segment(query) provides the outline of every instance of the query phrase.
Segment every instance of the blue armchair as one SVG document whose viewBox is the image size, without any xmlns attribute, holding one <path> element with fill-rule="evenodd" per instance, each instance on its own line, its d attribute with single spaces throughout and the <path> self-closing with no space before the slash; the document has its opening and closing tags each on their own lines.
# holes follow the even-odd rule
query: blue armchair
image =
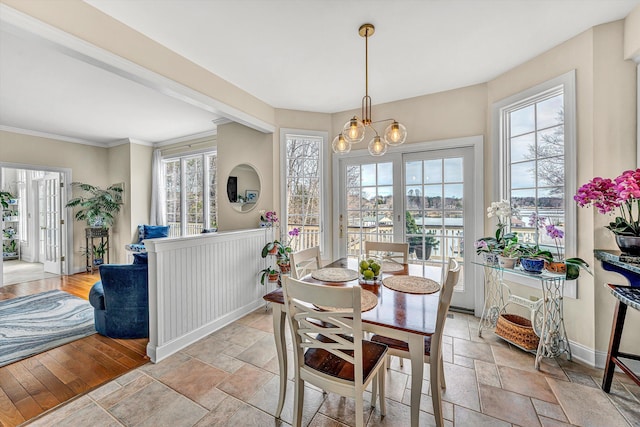
<svg viewBox="0 0 640 427">
<path fill-rule="evenodd" d="M 149 336 L 148 280 L 148 266 L 144 264 L 109 264 L 101 265 L 99 269 L 101 280 L 95 283 L 90 291 L 89 300 L 94 309 L 95 328 L 99 334 L 114 338 L 143 338 Z"/>
</svg>

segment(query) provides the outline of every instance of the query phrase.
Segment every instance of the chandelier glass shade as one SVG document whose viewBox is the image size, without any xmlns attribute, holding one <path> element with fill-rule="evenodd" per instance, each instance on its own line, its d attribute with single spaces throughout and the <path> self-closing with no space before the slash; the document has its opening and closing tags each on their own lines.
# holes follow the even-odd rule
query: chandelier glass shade
<svg viewBox="0 0 640 427">
<path fill-rule="evenodd" d="M 365 95 L 362 100 L 361 118 L 355 116 L 348 121 L 344 126 L 341 133 L 334 138 L 332 145 L 333 153 L 344 154 L 350 152 L 352 144 L 356 144 L 364 140 L 367 129 L 371 129 L 374 134 L 373 138 L 368 142 L 368 150 L 371 155 L 376 156 L 380 156 L 386 153 L 389 146 L 396 146 L 405 142 L 407 135 L 406 127 L 394 119 L 385 119 L 374 122 L 372 118 L 371 98 L 368 94 L 368 38 L 374 34 L 376 28 L 371 24 L 367 23 L 362 25 L 359 29 L 359 35 L 365 38 Z M 385 122 L 386 121 L 392 121 L 381 136 L 372 125 L 375 123 Z"/>
<path fill-rule="evenodd" d="M 351 143 L 349 143 L 343 135 L 342 133 L 337 136 L 334 139 L 332 143 L 332 149 L 334 153 L 345 154 L 351 151 Z"/>
</svg>

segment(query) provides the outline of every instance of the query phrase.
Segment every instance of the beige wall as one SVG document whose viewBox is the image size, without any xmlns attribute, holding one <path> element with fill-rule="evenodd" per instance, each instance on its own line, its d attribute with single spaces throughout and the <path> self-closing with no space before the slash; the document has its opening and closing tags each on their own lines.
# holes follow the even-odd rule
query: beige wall
<svg viewBox="0 0 640 427">
<path fill-rule="evenodd" d="M 218 162 L 217 166 L 218 188 L 218 231 L 224 231 L 253 228 L 258 227 L 259 219 L 258 211 L 262 209 L 269 210 L 274 209 L 273 205 L 274 193 L 278 191 L 274 183 L 272 158 L 273 160 L 273 135 L 262 133 L 236 123 L 230 123 L 218 127 L 217 144 Z M 259 199 L 252 210 L 247 212 L 239 212 L 234 209 L 228 199 L 226 189 L 227 180 L 233 168 L 241 164 L 247 164 L 253 166 L 256 170 L 260 179 Z"/>
<path fill-rule="evenodd" d="M 125 240 L 123 244 L 135 242 L 137 238 L 137 226 L 140 224 L 149 224 L 150 218 L 151 194 L 151 179 L 153 147 L 136 144 L 130 144 L 130 184 L 126 190 L 130 195 L 130 224 L 129 229 L 122 228 L 122 238 Z"/>
<path fill-rule="evenodd" d="M 594 162 L 593 167 L 595 176 L 615 178 L 624 171 L 636 168 L 636 65 L 631 61 L 623 61 L 623 20 L 610 24 L 593 27 L 594 39 L 594 111 L 593 118 Z M 595 328 L 596 348 L 605 352 L 608 346 L 615 300 L 602 283 L 627 283 L 620 275 L 605 272 L 598 266 L 594 283 L 595 299 Z M 596 248 L 608 247 L 616 249 L 612 233 L 603 228 L 611 218 L 596 213 L 596 233 L 594 239 Z M 623 334 L 622 348 L 637 353 L 640 348 L 640 334 L 627 327 Z M 631 325 L 640 323 L 640 313 L 631 309 L 627 321 Z"/>
<path fill-rule="evenodd" d="M 640 4 L 633 9 L 625 19 L 624 30 L 624 59 L 640 58 Z"/>
<path fill-rule="evenodd" d="M 493 80 L 488 83 L 488 109 L 495 102 L 571 70 L 576 69 L 577 113 L 577 139 L 578 161 L 577 181 L 579 186 L 595 176 L 615 177 L 624 170 L 635 166 L 635 65 L 623 59 L 623 20 L 593 28 Z M 616 248 L 612 234 L 604 228 L 607 218 L 597 214 L 591 209 L 578 209 L 578 256 L 595 266 L 595 278 L 583 274 L 579 282 L 579 299 L 565 299 L 565 322 L 569 338 L 589 348 L 606 351 L 610 330 L 614 300 L 601 284 L 608 281 L 621 282 L 621 276 L 603 272 L 593 255 L 593 248 Z M 491 143 L 486 146 L 485 170 L 492 170 L 497 158 Z M 640 343 L 640 336 L 625 333 L 625 345 L 637 347 Z M 497 136 L 491 134 L 491 116 L 487 115 L 487 141 L 494 141 Z M 515 292 L 528 296 L 532 293 L 529 289 L 513 285 Z M 492 194 L 492 175 L 488 174 L 485 189 L 487 194 Z"/>
<path fill-rule="evenodd" d="M 124 189 L 123 200 L 124 204 L 121 209 L 116 221 L 110 231 L 110 263 L 126 263 L 126 255 L 124 249 L 124 245 L 131 242 L 129 238 L 131 223 L 131 169 L 130 142 L 123 144 L 107 149 L 108 157 L 108 181 L 107 185 L 122 183 Z"/>
</svg>

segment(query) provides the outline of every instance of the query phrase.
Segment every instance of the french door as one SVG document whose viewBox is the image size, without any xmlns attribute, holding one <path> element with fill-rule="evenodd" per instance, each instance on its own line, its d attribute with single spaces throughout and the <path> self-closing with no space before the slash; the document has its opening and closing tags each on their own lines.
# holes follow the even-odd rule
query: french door
<svg viewBox="0 0 640 427">
<path fill-rule="evenodd" d="M 51 172 L 45 175 L 43 179 L 39 180 L 38 185 L 39 230 L 39 246 L 40 262 L 43 263 L 45 272 L 57 274 L 61 274 L 61 215 L 60 174 Z"/>
<path fill-rule="evenodd" d="M 474 216 L 483 214 L 482 207 L 476 209 L 473 196 L 474 186 L 474 151 L 472 146 L 405 153 L 391 153 L 377 159 L 368 155 L 347 157 L 339 160 L 340 174 L 340 189 L 338 226 L 339 256 L 356 257 L 364 251 L 364 241 L 410 242 L 409 263 L 421 266 L 422 276 L 441 281 L 449 259 L 453 257 L 462 264 L 462 276 L 454 291 L 452 305 L 460 308 L 473 310 L 476 305 L 475 278 L 473 274 L 464 275 L 465 271 L 474 271 L 470 263 L 474 252 L 473 243 L 476 234 Z M 471 254 L 468 260 L 465 254 Z"/>
</svg>

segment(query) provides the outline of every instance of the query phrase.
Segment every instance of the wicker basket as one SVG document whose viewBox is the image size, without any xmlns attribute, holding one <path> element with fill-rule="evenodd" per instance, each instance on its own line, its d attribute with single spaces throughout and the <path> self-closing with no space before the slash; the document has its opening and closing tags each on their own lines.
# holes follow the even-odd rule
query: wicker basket
<svg viewBox="0 0 640 427">
<path fill-rule="evenodd" d="M 507 340 L 527 350 L 535 350 L 538 346 L 539 338 L 534 332 L 530 320 L 515 314 L 501 314 L 498 319 L 496 326 L 495 333 Z"/>
</svg>

